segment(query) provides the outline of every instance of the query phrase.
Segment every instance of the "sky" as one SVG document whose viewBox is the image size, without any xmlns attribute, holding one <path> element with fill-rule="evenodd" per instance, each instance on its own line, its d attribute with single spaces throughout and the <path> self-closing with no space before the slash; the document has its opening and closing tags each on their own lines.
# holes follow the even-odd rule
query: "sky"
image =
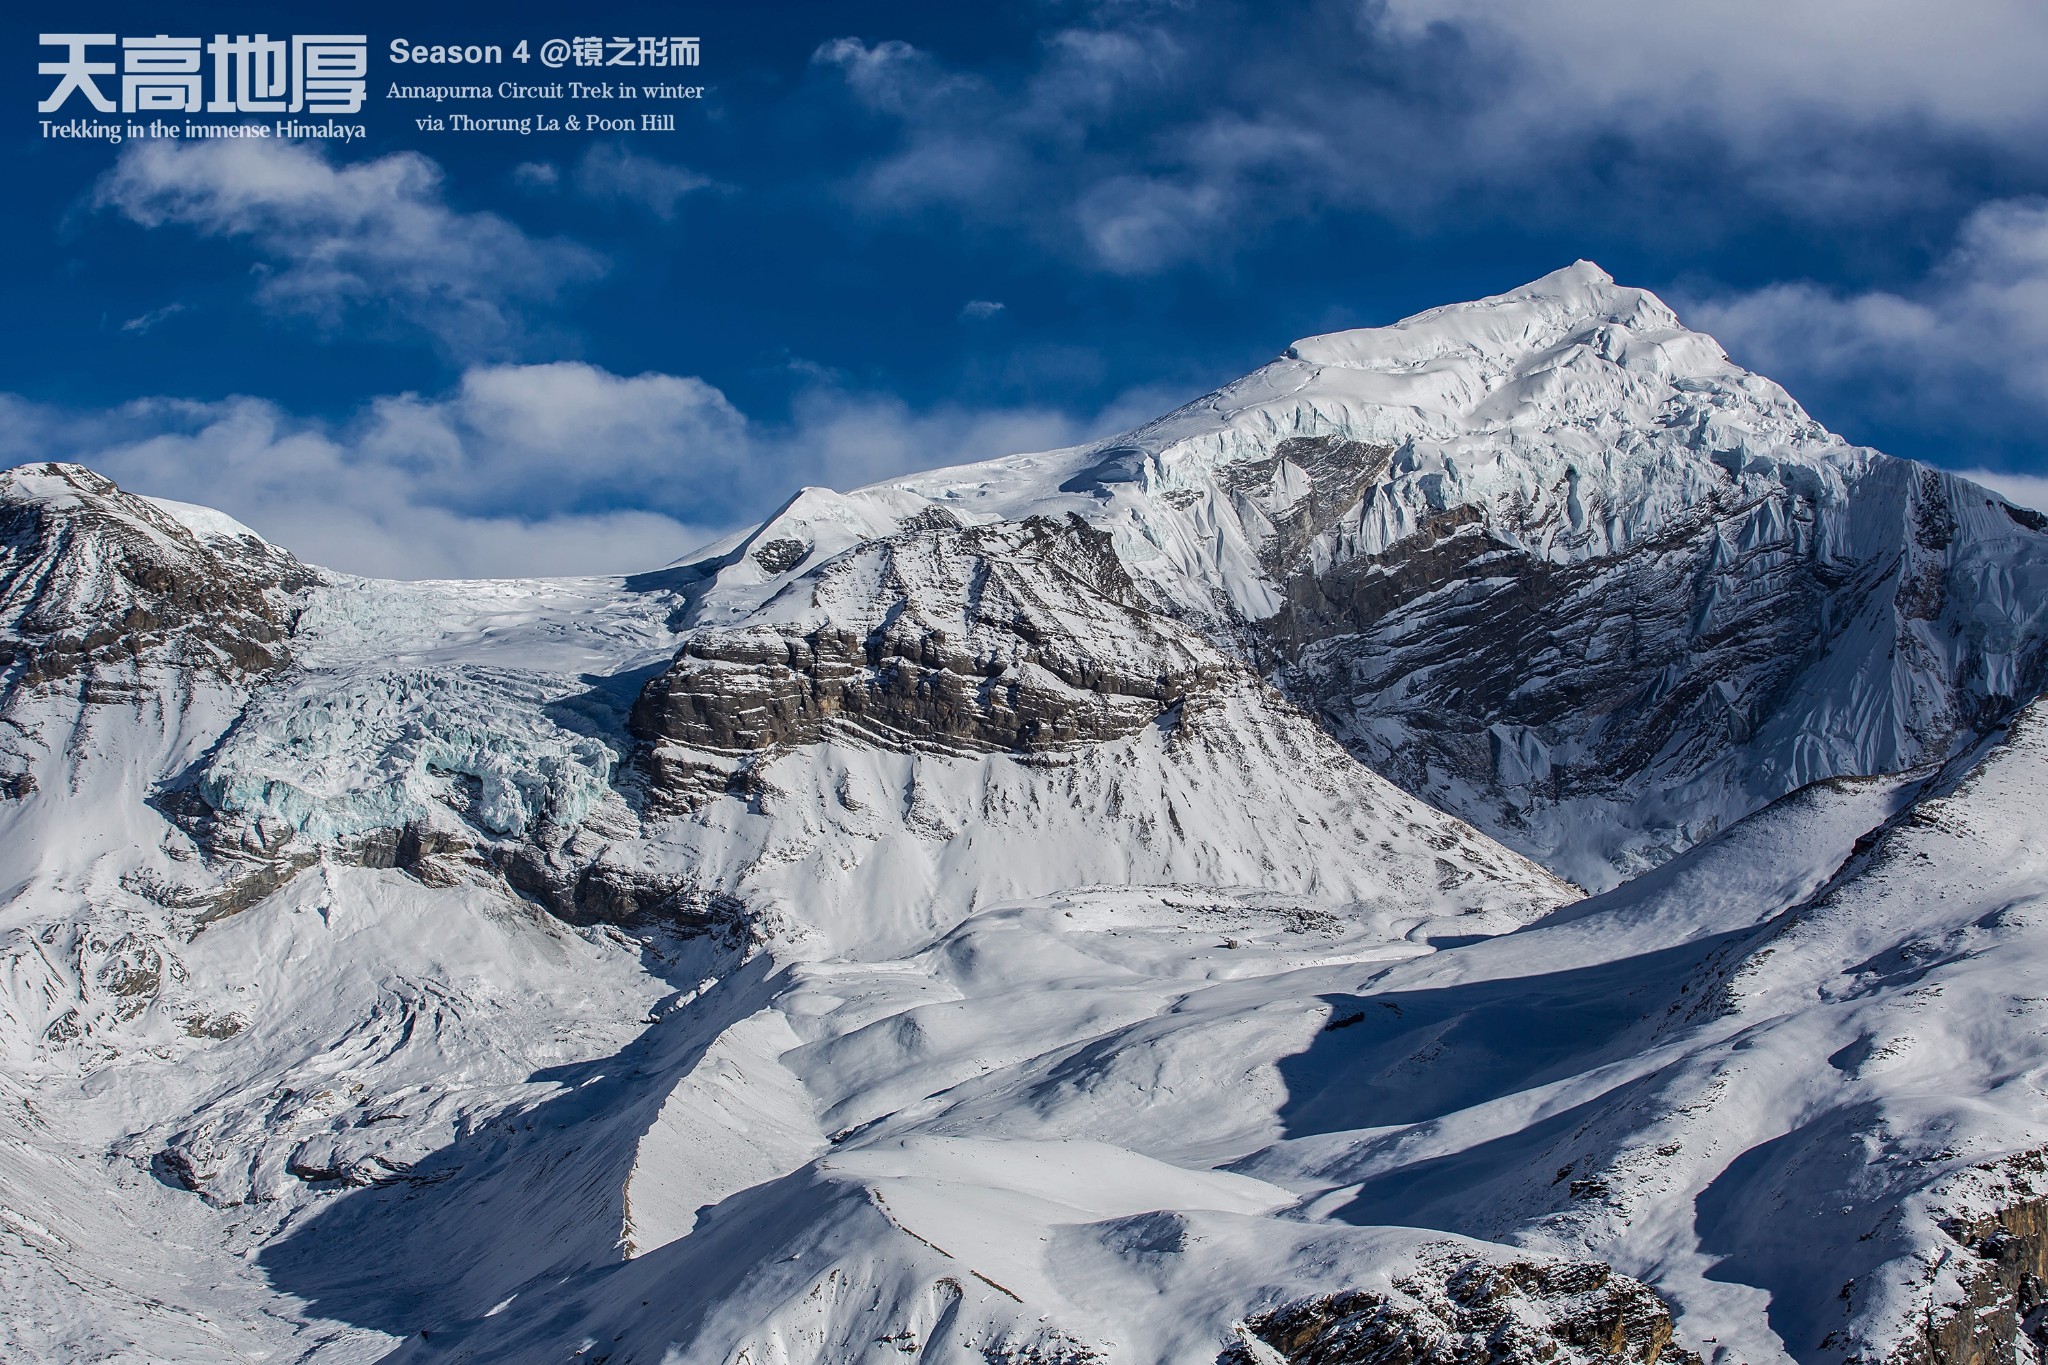
<svg viewBox="0 0 2048 1365">
<path fill-rule="evenodd" d="M 90 5 L 87 17 L 9 19 L 14 57 L 0 66 L 11 189 L 0 212 L 0 458 L 82 460 L 137 492 L 218 506 L 314 563 L 404 577 L 612 572 L 650 568 L 769 513 L 802 484 L 853 487 L 901 472 L 1090 439 L 1136 425 L 1268 361 L 1294 339 L 1505 290 L 1583 257 L 1660 296 L 1849 439 L 1984 477 L 2020 500 L 2048 501 L 2048 9 L 2032 0 L 1659 0 L 1031 0 L 973 5 L 842 0 L 542 6 L 226 5 Z M 54 88 L 39 33 L 55 23 L 122 35 L 345 32 L 369 36 L 362 140 L 55 140 L 35 104 Z M 389 43 L 541 45 L 586 34 L 698 36 L 702 99 L 674 102 L 674 132 L 423 132 L 420 115 L 513 110 L 389 100 L 389 84 L 574 80 L 575 69 L 394 67 Z"/>
</svg>

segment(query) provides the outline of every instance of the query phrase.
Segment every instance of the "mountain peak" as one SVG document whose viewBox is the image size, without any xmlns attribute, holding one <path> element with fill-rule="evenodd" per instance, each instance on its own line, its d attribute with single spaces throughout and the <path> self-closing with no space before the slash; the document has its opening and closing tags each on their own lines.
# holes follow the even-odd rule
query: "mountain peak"
<svg viewBox="0 0 2048 1365">
<path fill-rule="evenodd" d="M 58 461 L 25 464 L 0 471 L 0 495 L 11 501 L 53 507 L 74 506 L 83 499 L 112 497 L 120 492 L 111 480 L 82 465 Z"/>
<path fill-rule="evenodd" d="M 1570 265 L 1551 272 L 1510 293 L 1519 294 L 1565 293 L 1574 291 L 1586 293 L 1617 287 L 1614 277 L 1594 262 L 1580 257 Z"/>
<path fill-rule="evenodd" d="M 1263 368 L 1101 447 L 1111 455 L 1097 474 L 1141 475 L 1138 453 L 1151 459 L 1144 477 L 1160 487 L 1193 486 L 1220 465 L 1265 458 L 1279 439 L 1324 436 L 1407 450 L 1426 466 L 1455 455 L 1466 468 L 1494 464 L 1515 445 L 1496 439 L 1511 428 L 1543 448 L 1563 451 L 1560 461 L 1616 451 L 1620 429 L 1660 430 L 1674 420 L 1714 428 L 1694 453 L 1705 463 L 1707 449 L 1788 450 L 1830 459 L 1843 444 L 1819 427 L 1779 386 L 1736 366 L 1713 338 L 1688 328 L 1649 290 L 1616 284 L 1597 264 L 1580 261 L 1505 293 L 1431 309 L 1388 325 L 1330 333 L 1299 340 Z"/>
<path fill-rule="evenodd" d="M 0 629 L 14 638 L 0 647 L 0 708 L 31 686 L 53 684 L 77 674 L 125 674 L 144 664 L 220 674 L 263 672 L 282 665 L 291 624 L 290 595 L 318 581 L 319 575 L 219 512 L 132 495 L 101 475 L 78 464 L 45 461 L 0 471 Z"/>
<path fill-rule="evenodd" d="M 1648 290 L 1618 285 L 1610 274 L 1591 261 L 1581 260 L 1514 289 L 1476 300 L 1432 308 L 1384 327 L 1355 329 L 1301 339 L 1283 351 L 1283 358 L 1321 366 L 1382 372 L 1419 369 L 1449 357 L 1481 358 L 1507 364 L 1606 327 L 1623 327 L 1639 333 L 1687 333 L 1670 308 Z"/>
</svg>

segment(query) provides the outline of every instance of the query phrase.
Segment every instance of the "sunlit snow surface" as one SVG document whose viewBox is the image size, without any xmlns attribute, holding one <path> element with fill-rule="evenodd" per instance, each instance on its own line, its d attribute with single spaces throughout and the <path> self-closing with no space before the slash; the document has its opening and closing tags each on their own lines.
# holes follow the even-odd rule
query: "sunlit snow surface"
<svg viewBox="0 0 2048 1365">
<path fill-rule="evenodd" d="M 1240 667 L 1201 705 L 1116 740 L 1033 756 L 881 746 L 846 735 L 760 757 L 743 792 L 656 814 L 633 783 L 624 712 L 692 628 L 848 620 L 909 585 L 865 581 L 858 547 L 914 528 L 1077 513 L 1114 532 L 1119 557 L 1160 604 L 1210 624 L 1272 611 L 1274 588 L 1205 473 L 1287 434 L 1343 433 L 1400 447 L 1371 520 L 1340 531 L 1370 549 L 1455 500 L 1557 499 L 1567 463 L 1599 460 L 1640 499 L 1543 546 L 1561 559 L 1651 534 L 1718 471 L 1840 495 L 1877 457 L 1844 445 L 1645 296 L 1580 266 L 1515 295 L 1299 345 L 1277 364 L 1116 444 L 1001 460 L 844 495 L 808 489 L 760 530 L 640 579 L 393 585 L 334 576 L 306 593 L 291 668 L 254 688 L 152 675 L 120 705 L 32 698 L 13 717 L 37 789 L 0 809 L 0 1355 L 10 1360 L 847 1362 L 1213 1362 L 1248 1314 L 1314 1291 L 1385 1287 L 1418 1263 L 1531 1253 L 1600 1258 L 1655 1285 L 1679 1310 L 1679 1340 L 1717 1361 L 1831 1360 L 1881 1354 L 1963 1286 L 1938 1225 L 2029 1193 L 2010 1156 L 2047 1143 L 2046 722 L 2030 710 L 2002 742 L 1903 774 L 1809 784 L 1620 889 L 1592 898 L 1366 770 L 1315 723 Z M 420 824 L 534 845 L 736 898 L 753 937 L 567 924 L 486 878 L 439 886 L 342 856 L 348 840 Z M 219 880 L 161 802 L 187 785 L 304 868 L 234 914 L 209 909 Z M 244 530 L 201 509 L 159 507 L 196 536 L 240 542 Z M 2020 599 L 2039 587 L 2023 564 L 1986 574 Z M 828 593 L 812 571 L 852 551 Z"/>
</svg>

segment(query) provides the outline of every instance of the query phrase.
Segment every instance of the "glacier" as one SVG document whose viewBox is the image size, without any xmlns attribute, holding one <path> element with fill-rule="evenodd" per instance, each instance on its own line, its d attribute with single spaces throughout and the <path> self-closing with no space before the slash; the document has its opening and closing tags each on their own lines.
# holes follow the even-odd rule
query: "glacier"
<svg viewBox="0 0 2048 1365">
<path fill-rule="evenodd" d="M 420 823 L 441 807 L 445 778 L 471 778 L 479 785 L 471 818 L 490 834 L 523 835 L 546 824 L 569 830 L 582 823 L 607 789 L 618 757 L 600 738 L 567 731 L 548 717 L 549 691 L 544 683 L 499 670 L 415 667 L 305 677 L 252 703 L 225 737 L 200 783 L 205 800 L 220 812 L 256 820 L 273 819 L 314 840 L 326 841 Z"/>
</svg>

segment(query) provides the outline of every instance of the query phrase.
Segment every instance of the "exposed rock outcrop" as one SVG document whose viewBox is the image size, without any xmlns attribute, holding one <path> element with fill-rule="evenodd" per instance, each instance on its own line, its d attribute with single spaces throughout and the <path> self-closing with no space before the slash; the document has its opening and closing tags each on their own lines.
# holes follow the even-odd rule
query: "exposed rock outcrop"
<svg viewBox="0 0 2048 1365">
<path fill-rule="evenodd" d="M 297 593 L 320 581 L 318 573 L 215 513 L 206 535 L 155 504 L 78 465 L 27 465 L 0 474 L 0 697 L 10 701 L 20 690 L 78 682 L 87 702 L 119 696 L 121 672 L 151 662 L 202 674 L 239 678 L 273 671 L 287 661 Z"/>
<path fill-rule="evenodd" d="M 1545 813 L 1572 801 L 1636 809 L 1643 826 L 1671 825 L 1664 793 L 1693 788 L 1697 809 L 1735 813 L 1785 779 L 1895 770 L 1946 755 L 1955 742 L 1989 729 L 2048 680 L 2048 653 L 2031 625 L 1962 618 L 1948 603 L 1977 600 L 1982 560 L 1956 543 L 1959 521 L 1986 536 L 2036 537 L 1975 488 L 1951 477 L 1894 464 L 1875 467 L 1832 500 L 1793 480 L 1763 488 L 1729 478 L 1652 532 L 1600 555 L 1560 556 L 1539 547 L 1549 535 L 1538 514 L 1453 505 L 1381 552 L 1299 565 L 1286 582 L 1287 606 L 1264 626 L 1288 685 L 1381 772 L 1537 852 Z M 1854 534 L 1850 517 L 1903 528 L 1895 541 Z M 1834 694 L 1854 723 L 1828 721 L 1811 700 Z M 1713 832 L 1704 821 L 1679 842 Z"/>
<path fill-rule="evenodd" d="M 647 685 L 632 714 L 632 731 L 648 741 L 729 753 L 805 744 L 840 731 L 885 745 L 1030 752 L 1126 736 L 1214 681 L 1228 665 L 1192 631 L 1150 609 L 1118 561 L 1107 534 L 1080 521 L 1032 517 L 1018 523 L 912 532 L 865 544 L 793 582 L 762 614 L 767 620 L 739 629 L 707 627 L 692 634 L 673 667 Z"/>
<path fill-rule="evenodd" d="M 1970 1170 L 1960 1184 L 2000 1190 L 2003 1202 L 1989 1210 L 1943 1218 L 1941 1228 L 1955 1245 L 1943 1250 L 1937 1264 L 1952 1269 L 1962 1294 L 1927 1305 L 1915 1327 L 1891 1352 L 1890 1365 L 2022 1365 L 2048 1355 L 2048 1241 L 2048 1199 L 2030 1193 L 2048 1180 L 2048 1148 L 2028 1151 Z"/>
<path fill-rule="evenodd" d="M 1903 1342 L 1894 1365 L 2012 1365 L 2040 1359 L 2048 1349 L 2048 1327 L 2041 1310 L 2048 1305 L 2048 1200 L 2037 1199 L 2008 1207 L 1987 1218 L 1952 1223 L 1947 1230 L 1973 1261 L 1964 1300 L 1930 1311 L 1921 1337 Z"/>
<path fill-rule="evenodd" d="M 1356 507 L 1373 483 L 1385 473 L 1394 448 L 1327 435 L 1282 439 L 1268 456 L 1224 465 L 1217 473 L 1218 484 L 1227 492 L 1264 569 L 1277 581 L 1287 582 L 1301 575 L 1312 544 Z"/>
<path fill-rule="evenodd" d="M 1672 1314 L 1654 1291 L 1598 1262 L 1492 1262 L 1430 1263 L 1396 1281 L 1393 1293 L 1353 1290 L 1302 1298 L 1250 1318 L 1240 1330 L 1245 1340 L 1223 1352 L 1218 1365 L 1415 1365 L 1577 1365 L 1612 1361 L 1620 1365 L 1699 1365 L 1700 1356 L 1672 1342 Z"/>
</svg>

